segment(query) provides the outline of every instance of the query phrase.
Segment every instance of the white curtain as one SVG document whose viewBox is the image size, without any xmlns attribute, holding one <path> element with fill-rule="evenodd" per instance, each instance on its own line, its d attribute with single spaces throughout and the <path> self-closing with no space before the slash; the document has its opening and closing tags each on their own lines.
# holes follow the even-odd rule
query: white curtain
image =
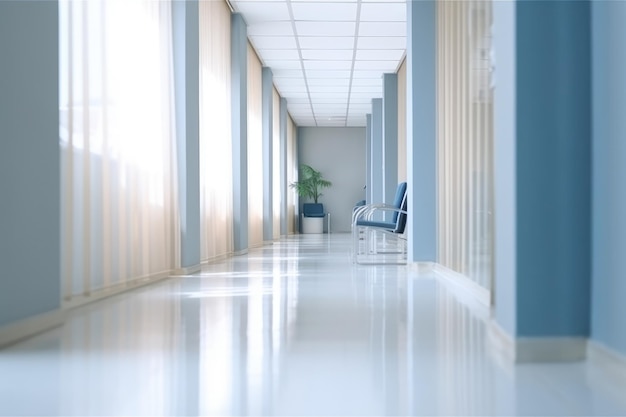
<svg viewBox="0 0 626 417">
<path fill-rule="evenodd" d="M 62 168 L 62 270 L 65 300 L 118 286 L 126 287 L 134 281 L 164 276 L 179 265 L 178 221 L 176 187 L 176 151 L 174 129 L 171 26 L 171 6 L 169 1 L 131 0 L 61 0 L 59 4 L 60 46 L 60 141 Z"/>
<path fill-rule="evenodd" d="M 231 31 L 231 13 L 225 1 L 201 1 L 199 5 L 200 59 L 200 129 L 201 213 L 201 257 L 204 262 L 231 254 L 233 250 L 232 156 L 231 99 L 231 57 L 230 53 Z"/>
<path fill-rule="evenodd" d="M 438 208 L 439 261 L 444 265 L 467 276 L 483 287 L 490 289 L 493 270 L 493 170 L 492 165 L 493 143 L 493 105 L 490 75 L 491 61 L 491 0 L 447 0 L 438 2 Z"/>
<path fill-rule="evenodd" d="M 264 190 L 263 183 L 262 112 L 262 65 L 253 48 L 248 44 L 248 101 L 247 105 L 248 111 L 247 124 L 248 140 L 248 183 L 249 247 L 261 246 L 263 242 L 263 196 Z"/>
</svg>

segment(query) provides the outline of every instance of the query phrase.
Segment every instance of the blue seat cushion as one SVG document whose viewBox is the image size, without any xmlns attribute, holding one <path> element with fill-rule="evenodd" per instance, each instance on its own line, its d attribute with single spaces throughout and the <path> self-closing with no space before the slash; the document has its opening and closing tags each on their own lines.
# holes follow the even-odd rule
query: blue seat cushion
<svg viewBox="0 0 626 417">
<path fill-rule="evenodd" d="M 303 215 L 306 217 L 325 217 L 325 214 L 326 215 L 324 211 L 323 204 L 319 203 L 307 203 L 303 204 Z"/>
<path fill-rule="evenodd" d="M 387 229 L 393 232 L 396 228 L 396 223 L 380 221 L 379 221 L 357 220 L 356 224 L 359 226 L 377 227 L 380 228 Z"/>
</svg>

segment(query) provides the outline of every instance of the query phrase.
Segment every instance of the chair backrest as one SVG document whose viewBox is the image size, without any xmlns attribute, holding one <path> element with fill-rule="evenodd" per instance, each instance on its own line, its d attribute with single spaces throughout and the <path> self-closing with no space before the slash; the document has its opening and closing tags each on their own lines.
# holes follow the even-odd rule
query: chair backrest
<svg viewBox="0 0 626 417">
<path fill-rule="evenodd" d="M 403 213 L 396 213 L 396 226 L 393 232 L 400 234 L 404 233 L 407 218 L 407 214 Z M 404 191 L 404 195 L 402 201 L 400 205 L 400 209 L 406 212 L 408 205 L 408 198 L 406 190 L 406 183 L 405 184 Z"/>
<path fill-rule="evenodd" d="M 306 203 L 304 204 L 303 205 L 303 215 L 306 217 L 323 217 L 324 215 L 324 209 L 323 204 L 319 203 Z"/>
<path fill-rule="evenodd" d="M 393 204 L 392 202 L 393 207 L 401 209 L 404 202 L 405 204 L 405 199 L 407 188 L 407 182 L 402 182 L 398 184 L 398 185 L 394 199 Z M 394 211 L 391 221 L 397 224 L 398 218 L 399 213 Z"/>
</svg>

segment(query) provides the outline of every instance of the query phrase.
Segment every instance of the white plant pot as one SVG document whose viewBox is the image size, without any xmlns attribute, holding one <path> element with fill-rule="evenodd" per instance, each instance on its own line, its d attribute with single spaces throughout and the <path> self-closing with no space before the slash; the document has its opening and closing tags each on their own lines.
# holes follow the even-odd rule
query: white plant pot
<svg viewBox="0 0 626 417">
<path fill-rule="evenodd" d="M 324 223 L 324 217 L 302 217 L 302 233 L 309 234 L 319 234 L 323 233 Z"/>
</svg>

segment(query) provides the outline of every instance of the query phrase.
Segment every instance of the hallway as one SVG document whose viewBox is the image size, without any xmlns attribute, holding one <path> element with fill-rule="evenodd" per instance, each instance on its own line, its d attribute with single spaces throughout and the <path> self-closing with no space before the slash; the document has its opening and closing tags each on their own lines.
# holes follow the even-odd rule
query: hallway
<svg viewBox="0 0 626 417">
<path fill-rule="evenodd" d="M 173 278 L 70 311 L 64 326 L 0 351 L 0 415 L 472 415 L 626 415 L 626 399 L 618 376 L 590 363 L 510 365 L 492 355 L 488 346 L 489 309 L 431 270 L 410 269 L 406 266 L 354 266 L 349 262 L 350 236 L 346 234 L 291 236 L 236 257 L 204 266 L 200 274 Z"/>
</svg>

